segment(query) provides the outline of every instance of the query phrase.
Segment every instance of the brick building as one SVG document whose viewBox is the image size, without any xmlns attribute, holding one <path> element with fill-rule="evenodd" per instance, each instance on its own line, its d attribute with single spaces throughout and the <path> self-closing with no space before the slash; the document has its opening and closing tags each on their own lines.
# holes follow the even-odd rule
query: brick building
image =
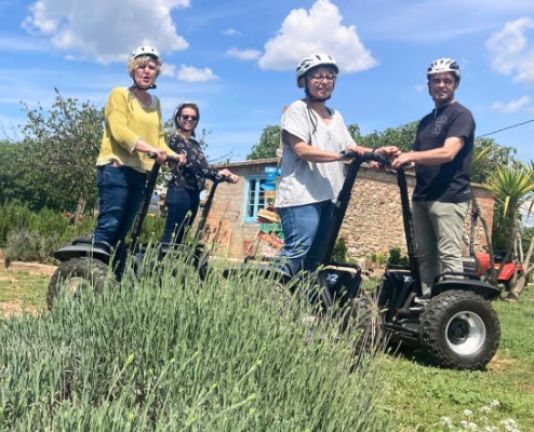
<svg viewBox="0 0 534 432">
<path fill-rule="evenodd" d="M 402 251 L 406 251 L 402 221 L 400 199 L 395 176 L 379 170 L 375 170 L 362 166 L 352 192 L 352 197 L 340 234 L 344 238 L 349 258 L 360 261 L 374 254 L 385 255 L 391 248 L 400 247 Z M 276 166 L 276 159 L 257 160 L 231 163 L 223 166 L 242 177 L 239 183 L 234 185 L 225 183 L 219 185 L 208 220 L 207 239 L 213 245 L 215 254 L 232 257 L 243 257 L 250 249 L 251 243 L 258 239 L 258 234 L 262 225 L 257 222 L 257 212 L 266 205 L 262 187 L 266 180 L 265 167 Z M 483 216 L 492 230 L 494 199 L 489 191 L 477 184 L 472 185 Z M 487 243 L 480 223 L 476 226 L 475 247 L 479 248 Z M 414 176 L 408 172 L 408 184 L 411 192 L 415 182 Z M 469 218 L 466 219 L 466 237 L 469 231 Z"/>
</svg>

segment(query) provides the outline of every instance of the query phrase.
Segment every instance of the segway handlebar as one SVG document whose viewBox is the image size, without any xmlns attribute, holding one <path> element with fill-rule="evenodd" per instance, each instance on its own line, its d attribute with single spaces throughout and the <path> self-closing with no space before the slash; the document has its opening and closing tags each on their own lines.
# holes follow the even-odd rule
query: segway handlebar
<svg viewBox="0 0 534 432">
<path fill-rule="evenodd" d="M 170 163 L 179 161 L 174 157 L 168 154 L 164 162 L 165 163 Z M 146 152 L 147 157 L 154 160 L 157 159 L 157 154 L 153 152 Z"/>
<path fill-rule="evenodd" d="M 228 177 L 220 174 L 218 174 L 213 177 L 213 182 L 216 183 L 227 182 L 229 181 Z"/>
<path fill-rule="evenodd" d="M 385 156 L 380 153 L 369 151 L 367 151 L 361 156 L 354 152 L 350 150 L 344 150 L 340 152 L 341 160 L 348 160 L 359 159 L 363 162 L 367 162 L 374 161 L 378 162 L 380 165 L 385 166 L 389 165 L 389 161 Z"/>
</svg>

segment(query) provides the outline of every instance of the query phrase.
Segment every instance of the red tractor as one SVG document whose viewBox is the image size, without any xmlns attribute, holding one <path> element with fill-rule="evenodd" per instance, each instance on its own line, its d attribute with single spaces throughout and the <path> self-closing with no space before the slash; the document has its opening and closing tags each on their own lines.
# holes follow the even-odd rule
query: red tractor
<svg viewBox="0 0 534 432">
<path fill-rule="evenodd" d="M 474 273 L 482 279 L 489 280 L 491 275 L 491 262 L 490 255 L 487 249 L 483 252 L 474 252 L 474 240 L 475 226 L 479 217 L 478 209 L 473 208 L 471 212 L 471 220 L 468 247 L 469 256 L 464 258 L 464 269 L 469 272 Z M 497 273 L 497 283 L 504 285 L 507 291 L 511 290 L 514 279 L 514 274 L 516 271 L 518 277 L 522 274 L 523 268 L 520 261 L 513 257 L 504 261 L 506 254 L 505 252 L 496 252 L 494 255 L 494 268 Z"/>
<path fill-rule="evenodd" d="M 499 254 L 494 254 L 494 267 L 498 275 L 497 281 L 499 284 L 503 284 L 508 292 L 512 287 L 512 283 L 514 279 L 514 273 L 517 272 L 518 277 L 522 274 L 523 270 L 522 264 L 517 259 L 513 258 L 509 259 L 505 263 L 503 255 Z M 491 272 L 490 254 L 486 252 L 476 252 L 475 256 L 477 263 L 477 274 L 481 277 L 489 277 Z"/>
</svg>

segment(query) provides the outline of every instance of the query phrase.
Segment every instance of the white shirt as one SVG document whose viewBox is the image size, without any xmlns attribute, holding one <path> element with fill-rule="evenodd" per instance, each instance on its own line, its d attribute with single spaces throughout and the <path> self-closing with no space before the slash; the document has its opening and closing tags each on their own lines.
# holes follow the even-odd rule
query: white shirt
<svg viewBox="0 0 534 432">
<path fill-rule="evenodd" d="M 282 133 L 283 151 L 281 169 L 281 179 L 278 186 L 275 202 L 275 207 L 288 207 L 302 205 L 336 199 L 344 181 L 343 162 L 336 162 L 318 163 L 305 161 L 297 157 L 284 133 Z M 339 112 L 329 109 L 333 115 L 328 125 L 302 100 L 298 100 L 292 103 L 284 112 L 281 122 L 281 129 L 299 138 L 315 148 L 338 153 L 355 142 L 350 135 Z"/>
</svg>

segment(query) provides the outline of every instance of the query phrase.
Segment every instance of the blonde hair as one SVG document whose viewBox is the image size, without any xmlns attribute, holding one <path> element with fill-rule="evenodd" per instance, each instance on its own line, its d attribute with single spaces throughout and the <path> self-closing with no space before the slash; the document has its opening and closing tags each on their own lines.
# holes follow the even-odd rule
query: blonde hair
<svg viewBox="0 0 534 432">
<path fill-rule="evenodd" d="M 144 55 L 133 58 L 130 58 L 127 65 L 127 69 L 129 74 L 132 78 L 135 70 L 140 67 L 144 67 L 150 61 L 155 61 L 157 66 L 156 69 L 156 77 L 160 76 L 162 63 L 161 60 L 150 55 Z"/>
</svg>

